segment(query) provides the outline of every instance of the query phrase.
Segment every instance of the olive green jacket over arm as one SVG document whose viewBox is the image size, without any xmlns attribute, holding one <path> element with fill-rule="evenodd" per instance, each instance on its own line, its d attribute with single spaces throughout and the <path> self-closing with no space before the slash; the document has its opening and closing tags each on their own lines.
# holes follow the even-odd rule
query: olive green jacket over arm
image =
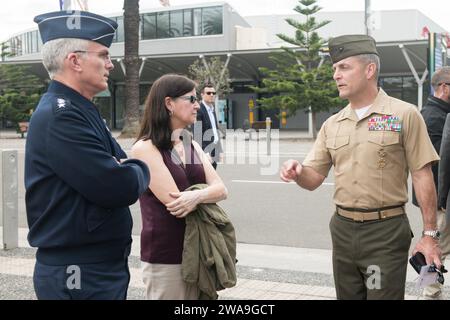
<svg viewBox="0 0 450 320">
<path fill-rule="evenodd" d="M 223 209 L 216 204 L 207 204 L 203 203 L 198 205 L 196 210 L 190 213 L 186 218 L 186 224 L 182 262 L 182 275 L 185 282 L 198 286 L 199 290 L 199 299 L 205 300 L 218 298 L 217 291 L 235 286 L 236 282 L 236 240 L 234 227 Z M 207 188 L 207 184 L 196 184 L 187 189 L 187 191 Z"/>
</svg>

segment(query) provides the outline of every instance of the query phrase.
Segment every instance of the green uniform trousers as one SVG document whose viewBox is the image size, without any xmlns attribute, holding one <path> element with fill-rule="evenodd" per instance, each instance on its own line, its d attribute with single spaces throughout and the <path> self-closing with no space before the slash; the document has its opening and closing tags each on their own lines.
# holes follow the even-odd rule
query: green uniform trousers
<svg viewBox="0 0 450 320">
<path fill-rule="evenodd" d="M 348 300 L 383 300 L 404 299 L 406 275 L 408 259 L 408 253 L 411 243 L 412 233 L 407 214 L 381 220 L 359 222 L 334 214 L 330 222 L 330 226 L 333 248 L 333 269 L 337 298 Z"/>
</svg>

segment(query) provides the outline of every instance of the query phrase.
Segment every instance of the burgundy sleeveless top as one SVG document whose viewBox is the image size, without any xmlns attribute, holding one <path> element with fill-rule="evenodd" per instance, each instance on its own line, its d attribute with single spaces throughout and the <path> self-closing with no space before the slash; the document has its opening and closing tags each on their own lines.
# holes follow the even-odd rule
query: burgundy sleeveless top
<svg viewBox="0 0 450 320">
<path fill-rule="evenodd" d="M 185 219 L 175 217 L 167 211 L 165 205 L 161 202 L 157 198 L 149 188 L 145 193 L 140 196 L 140 203 L 142 219 L 141 244 L 141 260 L 149 263 L 172 264 L 181 264 L 185 229 Z M 172 150 L 165 150 L 161 151 L 164 163 L 170 172 L 179 190 L 182 191 L 195 184 L 202 183 L 206 183 L 205 175 L 203 166 L 192 144 L 190 144 L 190 151 L 185 149 L 186 154 L 190 159 L 184 167 L 179 160 L 174 162 L 172 159 Z M 179 159 L 176 154 L 174 158 Z"/>
</svg>

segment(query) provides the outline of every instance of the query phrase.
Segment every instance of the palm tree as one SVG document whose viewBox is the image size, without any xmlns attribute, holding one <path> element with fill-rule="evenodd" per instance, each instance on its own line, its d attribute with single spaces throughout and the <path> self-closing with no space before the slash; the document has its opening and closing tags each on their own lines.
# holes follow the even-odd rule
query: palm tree
<svg viewBox="0 0 450 320">
<path fill-rule="evenodd" d="M 139 70 L 140 66 L 139 53 L 139 24 L 140 20 L 139 9 L 139 0 L 124 0 L 124 42 L 125 50 L 124 61 L 126 73 L 125 78 L 125 106 L 124 125 L 120 137 L 126 138 L 129 137 L 134 137 L 137 135 L 139 127 Z"/>
</svg>

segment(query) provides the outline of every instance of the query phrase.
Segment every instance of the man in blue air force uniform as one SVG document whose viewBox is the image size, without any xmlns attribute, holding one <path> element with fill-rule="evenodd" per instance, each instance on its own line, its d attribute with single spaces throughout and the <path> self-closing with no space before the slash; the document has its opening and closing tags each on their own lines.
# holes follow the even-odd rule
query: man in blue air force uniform
<svg viewBox="0 0 450 320">
<path fill-rule="evenodd" d="M 33 20 L 38 24 L 43 43 L 42 52 L 43 62 L 52 80 L 47 91 L 42 97 L 31 119 L 26 145 L 25 160 L 25 177 L 27 217 L 30 230 L 27 237 L 32 247 L 38 247 L 34 275 L 34 287 L 38 299 L 125 299 L 130 278 L 127 259 L 130 252 L 132 220 L 129 208 L 148 187 L 150 178 L 149 170 L 143 162 L 133 159 L 124 160 L 127 156 L 111 135 L 92 100 L 97 93 L 107 89 L 108 76 L 113 68 L 108 49 L 111 44 L 117 25 L 115 21 L 87 12 L 66 12 L 62 11 L 39 15 Z"/>
</svg>

